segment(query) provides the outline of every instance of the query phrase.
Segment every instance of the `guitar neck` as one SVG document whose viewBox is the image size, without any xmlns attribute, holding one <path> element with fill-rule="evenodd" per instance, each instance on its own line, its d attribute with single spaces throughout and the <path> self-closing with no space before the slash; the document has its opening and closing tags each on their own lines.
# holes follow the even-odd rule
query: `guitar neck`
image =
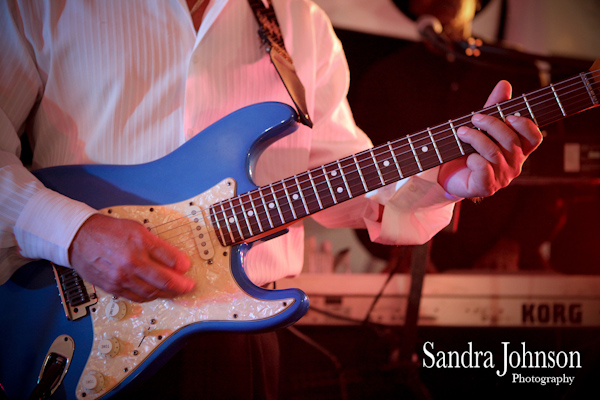
<svg viewBox="0 0 600 400">
<path fill-rule="evenodd" d="M 472 113 L 440 124 L 359 153 L 338 160 L 215 204 L 210 207 L 211 220 L 221 244 L 227 246 L 251 240 L 332 206 L 471 153 L 475 151 L 469 144 L 460 141 L 456 131 L 461 126 L 474 127 L 471 121 Z M 531 119 L 539 128 L 566 117 L 599 105 L 600 91 L 598 87 L 600 70 L 596 69 L 478 111 L 504 120 L 509 115 L 523 116 Z"/>
</svg>

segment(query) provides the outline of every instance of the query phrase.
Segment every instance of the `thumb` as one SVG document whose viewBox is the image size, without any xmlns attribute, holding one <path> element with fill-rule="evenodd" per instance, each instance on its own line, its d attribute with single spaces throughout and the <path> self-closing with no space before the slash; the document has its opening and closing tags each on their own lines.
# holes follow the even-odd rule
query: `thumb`
<svg viewBox="0 0 600 400">
<path fill-rule="evenodd" d="M 484 107 L 492 106 L 496 104 L 510 99 L 512 95 L 512 87 L 509 82 L 505 80 L 500 80 L 496 85 L 489 96 L 486 102 Z"/>
</svg>

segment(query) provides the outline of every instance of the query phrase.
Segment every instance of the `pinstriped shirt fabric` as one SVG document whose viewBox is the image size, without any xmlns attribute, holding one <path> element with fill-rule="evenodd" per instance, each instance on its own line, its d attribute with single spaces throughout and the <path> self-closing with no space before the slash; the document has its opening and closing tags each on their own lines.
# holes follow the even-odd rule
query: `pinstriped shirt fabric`
<svg viewBox="0 0 600 400">
<path fill-rule="evenodd" d="M 168 154 L 210 124 L 244 106 L 263 101 L 291 102 L 258 39 L 256 22 L 245 0 L 211 0 L 198 33 L 194 28 L 185 0 L 130 0 L 126 1 L 26 0 L 0 2 L 0 208 L 0 282 L 4 282 L 21 265 L 29 259 L 43 258 L 68 266 L 68 247 L 79 227 L 95 210 L 44 188 L 19 161 L 21 135 L 26 131 L 34 148 L 33 168 L 85 163 L 135 164 L 150 161 Z M 306 90 L 307 105 L 316 125 L 312 131 L 302 125 L 297 132 L 270 146 L 258 162 L 255 179 L 260 184 L 266 184 L 370 147 L 370 140 L 356 127 L 345 97 L 350 79 L 343 52 L 326 16 L 316 5 L 304 0 L 273 0 L 287 47 Z M 385 243 L 414 243 L 428 239 L 449 222 L 453 201 L 436 182 L 437 171 L 431 171 L 319 214 L 315 218 L 327 226 L 369 227 L 372 238 Z M 258 285 L 301 272 L 303 256 L 303 228 L 298 223 L 285 235 L 254 247 L 247 257 L 247 274 Z M 380 204 L 385 205 L 383 223 L 377 222 Z"/>
</svg>

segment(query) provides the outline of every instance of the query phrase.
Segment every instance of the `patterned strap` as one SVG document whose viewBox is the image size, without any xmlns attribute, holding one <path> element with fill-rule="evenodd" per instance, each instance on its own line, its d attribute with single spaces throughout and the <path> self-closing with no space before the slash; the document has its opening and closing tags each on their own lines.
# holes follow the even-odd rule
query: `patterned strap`
<svg viewBox="0 0 600 400">
<path fill-rule="evenodd" d="M 297 109 L 300 122 L 310 127 L 313 125 L 308 112 L 305 99 L 305 89 L 297 75 L 291 58 L 285 47 L 281 32 L 280 27 L 270 0 L 248 0 L 259 25 L 258 33 L 272 62 L 292 100 Z"/>
</svg>

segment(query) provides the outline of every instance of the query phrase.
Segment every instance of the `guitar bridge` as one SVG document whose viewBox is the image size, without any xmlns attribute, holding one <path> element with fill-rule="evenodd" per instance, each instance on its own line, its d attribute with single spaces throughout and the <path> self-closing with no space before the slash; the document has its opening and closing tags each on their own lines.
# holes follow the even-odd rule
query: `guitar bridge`
<svg viewBox="0 0 600 400">
<path fill-rule="evenodd" d="M 88 307 L 97 303 L 98 299 L 94 286 L 84 281 L 73 269 L 56 265 L 53 264 L 53 270 L 57 284 L 65 314 L 68 320 L 75 320 L 83 317 L 88 314 Z"/>
</svg>

